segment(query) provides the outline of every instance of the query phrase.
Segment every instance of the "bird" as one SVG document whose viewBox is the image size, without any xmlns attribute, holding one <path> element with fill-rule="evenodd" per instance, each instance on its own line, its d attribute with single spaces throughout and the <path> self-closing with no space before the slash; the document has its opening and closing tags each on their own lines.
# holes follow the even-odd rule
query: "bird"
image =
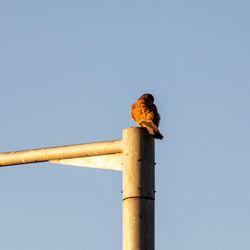
<svg viewBox="0 0 250 250">
<path fill-rule="evenodd" d="M 148 130 L 149 134 L 153 136 L 153 138 L 159 139 L 163 139 L 164 137 L 160 132 L 158 128 L 160 121 L 160 116 L 154 103 L 154 98 L 152 94 L 146 93 L 145 93 L 137 99 L 137 100 L 131 107 L 131 116 L 132 118 L 136 123 L 138 125 L 141 127 L 145 127 Z"/>
</svg>

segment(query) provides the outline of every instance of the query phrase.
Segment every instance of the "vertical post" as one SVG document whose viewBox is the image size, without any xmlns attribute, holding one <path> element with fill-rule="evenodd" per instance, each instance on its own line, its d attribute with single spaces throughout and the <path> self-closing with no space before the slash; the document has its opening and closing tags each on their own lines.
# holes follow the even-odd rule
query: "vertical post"
<svg viewBox="0 0 250 250">
<path fill-rule="evenodd" d="M 123 130 L 123 202 L 122 206 L 123 236 L 123 250 L 154 250 L 154 209 L 155 187 L 154 139 L 149 135 L 146 129 L 142 128 L 128 128 Z"/>
</svg>

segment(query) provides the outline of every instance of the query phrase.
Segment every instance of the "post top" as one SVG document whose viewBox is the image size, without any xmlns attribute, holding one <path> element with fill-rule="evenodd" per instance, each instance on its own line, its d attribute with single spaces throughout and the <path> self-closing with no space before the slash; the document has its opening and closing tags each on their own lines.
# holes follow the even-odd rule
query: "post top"
<svg viewBox="0 0 250 250">
<path fill-rule="evenodd" d="M 143 138 L 142 137 L 146 140 L 151 140 L 153 141 L 154 139 L 148 132 L 146 128 L 142 127 L 131 127 L 123 129 L 123 131 L 122 135 L 123 139 L 128 138 L 135 137 L 139 137 Z"/>
</svg>

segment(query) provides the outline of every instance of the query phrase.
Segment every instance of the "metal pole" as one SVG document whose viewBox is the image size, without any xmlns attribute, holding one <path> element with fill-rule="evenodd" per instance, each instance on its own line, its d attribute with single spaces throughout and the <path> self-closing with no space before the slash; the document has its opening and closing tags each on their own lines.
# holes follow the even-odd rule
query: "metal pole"
<svg viewBox="0 0 250 250">
<path fill-rule="evenodd" d="M 32 163 L 39 162 L 43 162 L 51 160 L 64 159 L 93 156 L 120 153 L 122 152 L 122 143 L 121 139 L 116 141 L 111 141 L 94 143 L 84 144 L 79 144 L 63 146 L 35 149 L 12 152 L 0 153 L 0 167 L 12 165 Z"/>
<path fill-rule="evenodd" d="M 122 210 L 123 232 L 123 250 L 154 250 L 154 209 L 155 187 L 154 139 L 150 136 L 144 128 L 128 128 L 123 130 L 123 199 Z"/>
</svg>

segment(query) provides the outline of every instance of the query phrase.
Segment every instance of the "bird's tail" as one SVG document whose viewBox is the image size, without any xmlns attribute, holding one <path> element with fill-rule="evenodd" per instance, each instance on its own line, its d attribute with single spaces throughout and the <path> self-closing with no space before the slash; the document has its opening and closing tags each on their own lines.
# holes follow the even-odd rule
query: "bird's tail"
<svg viewBox="0 0 250 250">
<path fill-rule="evenodd" d="M 152 136 L 157 139 L 161 139 L 161 140 L 165 137 L 160 133 L 159 129 L 158 132 L 154 132 L 156 133 Z"/>
<path fill-rule="evenodd" d="M 141 124 L 141 126 L 145 127 L 145 129 L 146 127 L 148 131 L 150 135 L 151 135 L 155 138 L 157 139 L 161 139 L 161 141 L 164 137 L 160 132 L 157 126 L 152 122 L 142 121 Z"/>
</svg>

